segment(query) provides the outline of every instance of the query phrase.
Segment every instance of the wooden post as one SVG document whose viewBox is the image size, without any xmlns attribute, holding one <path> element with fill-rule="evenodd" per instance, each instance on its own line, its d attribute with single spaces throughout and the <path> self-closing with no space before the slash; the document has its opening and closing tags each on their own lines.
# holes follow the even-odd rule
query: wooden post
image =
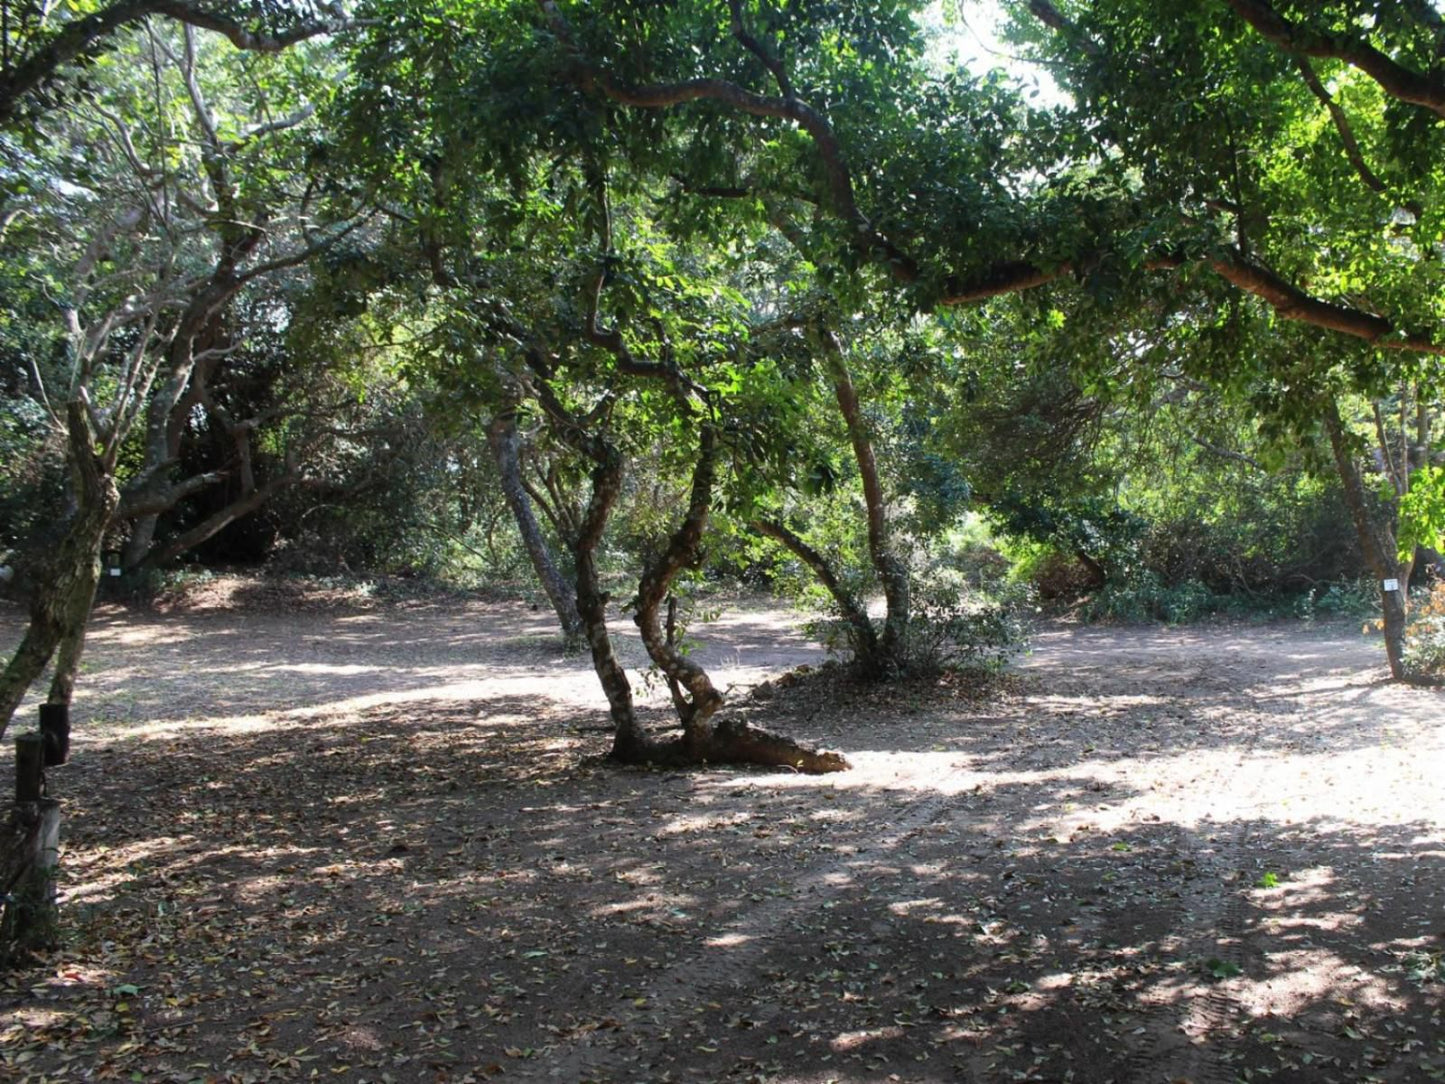
<svg viewBox="0 0 1445 1084">
<path fill-rule="evenodd" d="M 69 704 L 46 703 L 39 706 L 40 730 L 44 740 L 44 767 L 64 766 L 68 759 L 70 740 Z"/>
<path fill-rule="evenodd" d="M 43 767 L 44 763 L 44 739 L 39 732 L 20 734 L 16 739 L 16 787 L 15 796 L 17 802 L 38 802 L 42 796 Z"/>
<path fill-rule="evenodd" d="M 31 950 L 54 946 L 58 928 L 56 874 L 58 865 L 61 804 L 57 799 L 43 797 L 43 769 L 52 745 L 40 731 L 16 736 L 16 800 L 0 834 L 0 896 L 4 897 L 3 915 L 0 919 L 0 961 L 23 957 Z"/>
<path fill-rule="evenodd" d="M 52 948 L 57 943 L 58 915 L 56 876 L 58 866 L 61 804 L 57 799 L 47 798 L 38 801 L 15 804 L 0 836 L 0 886 L 7 889 L 0 925 L 0 963 L 23 959 L 33 950 Z"/>
</svg>

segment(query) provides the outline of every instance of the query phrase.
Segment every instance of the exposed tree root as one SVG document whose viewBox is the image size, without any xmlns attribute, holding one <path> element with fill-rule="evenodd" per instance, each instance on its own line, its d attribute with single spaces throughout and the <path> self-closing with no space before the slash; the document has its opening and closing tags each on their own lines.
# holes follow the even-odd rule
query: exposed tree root
<svg viewBox="0 0 1445 1084">
<path fill-rule="evenodd" d="M 612 759 L 624 763 L 683 768 L 711 764 L 752 765 L 787 767 L 806 774 L 820 774 L 849 770 L 851 765 L 844 755 L 835 751 L 814 749 L 790 737 L 752 726 L 740 718 L 728 718 L 701 732 L 661 741 L 639 738 L 615 745 L 611 754 Z"/>
</svg>

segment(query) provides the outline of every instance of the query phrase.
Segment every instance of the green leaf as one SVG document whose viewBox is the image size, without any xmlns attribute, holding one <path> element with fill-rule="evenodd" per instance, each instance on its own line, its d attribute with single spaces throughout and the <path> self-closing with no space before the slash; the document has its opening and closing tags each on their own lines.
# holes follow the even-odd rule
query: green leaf
<svg viewBox="0 0 1445 1084">
<path fill-rule="evenodd" d="M 1238 976 L 1242 973 L 1242 969 L 1236 964 L 1215 957 L 1205 961 L 1205 969 L 1215 980 L 1221 980 Z"/>
</svg>

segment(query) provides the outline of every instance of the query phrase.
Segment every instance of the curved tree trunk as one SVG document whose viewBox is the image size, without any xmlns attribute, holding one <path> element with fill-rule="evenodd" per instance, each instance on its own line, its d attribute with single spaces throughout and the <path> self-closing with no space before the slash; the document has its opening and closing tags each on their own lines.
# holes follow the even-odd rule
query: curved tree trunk
<svg viewBox="0 0 1445 1084">
<path fill-rule="evenodd" d="M 594 667 L 607 699 L 615 730 L 611 758 L 621 763 L 684 767 L 707 763 L 740 763 L 785 766 L 812 773 L 845 770 L 851 766 L 841 754 L 811 749 L 789 738 L 758 729 L 736 719 L 708 725 L 723 700 L 702 669 L 676 651 L 657 614 L 676 572 L 695 557 L 710 505 L 716 452 L 715 434 L 708 434 L 695 477 L 689 512 L 663 557 L 647 569 L 639 589 L 638 625 L 653 660 L 692 697 L 682 713 L 685 733 L 678 739 L 660 742 L 647 734 L 637 718 L 630 683 L 613 650 L 606 622 L 607 594 L 602 590 L 594 555 L 622 485 L 621 454 L 607 441 L 574 436 L 574 443 L 594 460 L 590 501 L 571 546 L 577 573 L 577 606 Z"/>
<path fill-rule="evenodd" d="M 499 473 L 503 492 L 536 575 L 555 613 L 569 649 L 579 646 L 584 638 L 583 624 L 575 597 L 575 591 L 557 567 L 523 484 L 515 410 L 507 409 L 497 413 L 487 427 L 488 444 Z"/>
<path fill-rule="evenodd" d="M 1398 561 L 1396 537 L 1393 527 L 1372 514 L 1364 484 L 1352 451 L 1349 447 L 1337 406 L 1332 400 L 1326 408 L 1323 419 L 1337 469 L 1343 485 L 1345 499 L 1368 570 L 1374 577 L 1381 596 L 1385 648 L 1391 675 L 1396 680 L 1410 680 L 1404 659 L 1404 641 L 1408 607 L 1407 595 L 1410 564 Z M 1397 586 L 1392 590 L 1385 590 L 1385 581 L 1394 581 Z"/>
<path fill-rule="evenodd" d="M 755 531 L 779 542 L 811 568 L 818 579 L 830 593 L 841 616 L 850 628 L 855 647 L 854 666 L 866 677 L 877 677 L 883 669 L 876 630 L 862 603 L 842 583 L 827 558 L 779 521 L 758 519 L 751 524 Z"/>
<path fill-rule="evenodd" d="M 677 573 L 697 559 L 701 540 L 710 512 L 718 451 L 716 430 L 707 425 L 702 432 L 689 505 L 682 524 L 672 536 L 666 549 L 645 571 L 640 580 L 635 620 L 649 655 L 673 685 L 687 691 L 679 708 L 684 730 L 683 742 L 690 749 L 703 748 L 711 731 L 710 719 L 723 704 L 723 697 L 712 684 L 705 670 L 681 652 L 671 636 L 667 635 L 659 614 L 661 605 Z"/>
<path fill-rule="evenodd" d="M 672 742 L 649 742 L 645 758 L 651 762 L 684 765 L 706 763 L 758 764 L 790 767 L 802 772 L 819 773 L 846 770 L 851 766 L 840 753 L 813 749 L 788 737 L 750 726 L 745 720 L 734 718 L 713 724 L 713 718 L 724 702 L 702 667 L 681 653 L 665 630 L 658 611 L 677 573 L 697 561 L 703 533 L 710 513 L 719 449 L 716 430 L 709 425 L 703 427 L 688 508 L 682 523 L 673 534 L 664 553 L 650 565 L 641 578 L 635 620 L 650 656 L 672 684 L 686 691 L 687 696 L 680 711 L 684 734 Z"/>
<path fill-rule="evenodd" d="M 889 515 L 879 479 L 879 464 L 873 453 L 873 443 L 847 366 L 842 355 L 842 345 L 833 331 L 823 330 L 822 342 L 834 393 L 845 424 L 863 485 L 863 498 L 868 520 L 868 549 L 887 604 L 879 650 L 884 666 L 892 666 L 899 662 L 906 644 L 909 619 L 909 586 L 907 570 L 889 543 Z"/>
<path fill-rule="evenodd" d="M 646 747 L 648 740 L 636 718 L 630 683 L 612 648 L 606 617 L 607 593 L 602 589 L 596 563 L 596 552 L 612 509 L 621 490 L 622 462 L 620 454 L 609 444 L 598 441 L 599 447 L 591 449 L 595 463 L 591 478 L 591 495 L 578 532 L 572 540 L 572 550 L 577 579 L 576 607 L 595 670 L 607 698 L 614 727 L 613 757 L 622 760 L 635 759 L 636 753 Z"/>
<path fill-rule="evenodd" d="M 69 704 L 84 644 L 84 637 L 100 574 L 100 555 L 104 537 L 120 499 L 112 475 L 96 457 L 90 429 L 82 404 L 72 401 L 67 408 L 72 477 L 78 505 L 56 549 L 42 564 L 30 606 L 30 619 L 24 639 L 0 677 L 0 738 L 31 685 L 39 678 L 58 648 L 60 655 L 49 697 L 50 703 Z"/>
<path fill-rule="evenodd" d="M 864 490 L 870 556 L 884 592 L 887 608 L 880 649 L 885 662 L 897 661 L 905 645 L 910 615 L 910 593 L 907 569 L 890 547 L 886 506 L 870 436 L 845 362 L 841 344 L 832 330 L 823 330 L 822 339 L 837 402 L 846 424 Z"/>
</svg>

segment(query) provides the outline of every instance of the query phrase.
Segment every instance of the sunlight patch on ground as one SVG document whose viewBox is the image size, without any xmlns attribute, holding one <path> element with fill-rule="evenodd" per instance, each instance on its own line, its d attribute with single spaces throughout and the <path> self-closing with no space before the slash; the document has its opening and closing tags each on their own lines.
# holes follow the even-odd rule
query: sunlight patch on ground
<svg viewBox="0 0 1445 1084">
<path fill-rule="evenodd" d="M 103 867 L 107 872 L 89 874 L 83 882 L 67 884 L 62 890 L 63 904 L 82 903 L 112 896 L 122 886 L 132 882 L 135 876 L 129 867 L 138 867 L 157 857 L 184 850 L 196 844 L 196 837 L 192 835 L 173 837 L 155 837 L 125 845 L 108 847 L 98 854 L 89 855 L 92 860 L 103 858 Z M 76 856 L 77 860 L 84 861 L 84 856 Z"/>
<path fill-rule="evenodd" d="M 754 936 L 741 933 L 731 933 L 708 938 L 703 942 L 706 947 L 720 949 L 741 947 L 755 940 Z"/>
<path fill-rule="evenodd" d="M 264 668 L 265 672 L 288 673 L 311 675 L 350 676 L 383 672 L 383 667 L 354 664 L 337 664 L 299 663 L 295 664 L 274 665 Z"/>
<path fill-rule="evenodd" d="M 1273 954 L 1269 959 L 1270 975 L 1265 978 L 1243 977 L 1231 981 L 1231 992 L 1251 1015 L 1263 1016 L 1268 1014 L 1288 1018 L 1317 1003 L 1333 1001 L 1342 1008 L 1367 1009 L 1374 1012 L 1398 1012 L 1404 1008 L 1404 1003 L 1383 976 L 1368 973 L 1324 948 L 1310 947 Z"/>
<path fill-rule="evenodd" d="M 105 645 L 132 648 L 156 648 L 185 644 L 191 637 L 191 632 L 184 630 L 165 630 L 152 625 L 132 626 L 97 626 L 88 629 L 86 635 L 88 646 Z M 217 630 L 211 635 L 226 635 L 227 630 Z"/>
<path fill-rule="evenodd" d="M 714 814 L 706 813 L 691 814 L 675 817 L 656 832 L 657 838 L 710 831 L 733 829 L 749 823 L 753 817 L 748 813 L 739 811 Z"/>
<path fill-rule="evenodd" d="M 903 917 L 907 917 L 916 913 L 938 911 L 944 906 L 944 902 L 939 896 L 917 899 L 896 901 L 889 904 L 888 909 L 891 913 Z"/>
<path fill-rule="evenodd" d="M 905 1037 L 904 1028 L 896 1024 L 875 1028 L 841 1033 L 831 1041 L 830 1048 L 837 1053 L 847 1053 L 858 1049 L 870 1043 L 886 1040 L 896 1040 Z"/>
</svg>

